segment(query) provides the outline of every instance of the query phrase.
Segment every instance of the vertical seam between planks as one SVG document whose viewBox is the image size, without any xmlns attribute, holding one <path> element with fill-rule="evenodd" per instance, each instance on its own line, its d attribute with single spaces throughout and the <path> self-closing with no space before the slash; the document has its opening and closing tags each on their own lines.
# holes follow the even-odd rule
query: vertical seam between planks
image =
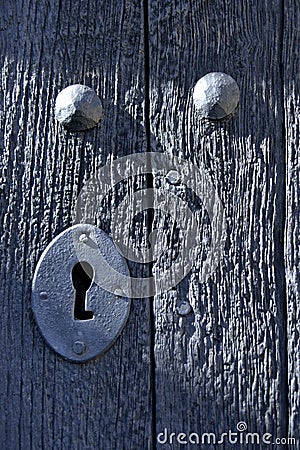
<svg viewBox="0 0 300 450">
<path fill-rule="evenodd" d="M 285 436 L 289 437 L 289 423 L 290 419 L 289 402 L 289 378 L 288 355 L 288 307 L 287 303 L 288 299 L 287 291 L 286 274 L 285 254 L 286 246 L 286 223 L 287 201 L 287 142 L 285 112 L 285 100 L 284 96 L 285 92 L 285 87 L 284 52 L 285 24 L 285 1 L 281 0 L 280 5 L 281 9 L 280 16 L 280 38 L 279 42 L 280 62 L 279 66 L 281 83 L 280 92 L 280 96 L 282 116 L 282 136 L 283 148 L 282 165 L 283 165 L 281 173 L 283 178 L 283 187 L 280 199 L 282 206 L 280 210 L 281 218 L 280 240 L 279 245 L 280 259 L 283 264 L 283 275 L 282 298 L 282 312 L 283 320 L 282 329 L 283 341 L 281 346 L 282 358 L 282 375 L 281 386 L 283 391 L 282 396 L 284 403 L 282 407 L 283 409 L 283 416 L 286 421 L 283 425 Z"/>
<path fill-rule="evenodd" d="M 149 38 L 149 5 L 148 0 L 143 0 L 144 51 L 144 81 L 145 85 L 144 100 L 144 118 L 146 137 L 146 152 L 151 152 L 151 137 L 150 114 L 150 61 Z M 151 449 L 156 450 L 156 381 L 155 358 L 155 324 L 154 301 L 154 296 L 149 299 L 150 303 L 150 376 L 152 416 L 151 429 L 152 438 Z M 148 210 L 147 217 L 147 231 L 149 236 L 152 230 L 153 221 L 154 217 L 153 210 Z M 153 174 L 147 174 L 147 189 L 153 189 L 154 182 L 153 181 Z M 152 276 L 153 272 L 153 263 L 149 262 L 149 276 Z"/>
</svg>

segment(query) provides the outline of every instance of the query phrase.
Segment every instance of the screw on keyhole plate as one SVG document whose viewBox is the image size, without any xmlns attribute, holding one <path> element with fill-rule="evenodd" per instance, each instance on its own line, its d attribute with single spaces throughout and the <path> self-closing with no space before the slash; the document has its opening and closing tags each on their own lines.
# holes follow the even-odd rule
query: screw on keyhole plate
<svg viewBox="0 0 300 450">
<path fill-rule="evenodd" d="M 91 286 L 93 280 L 94 270 L 90 264 L 85 261 L 74 264 L 72 271 L 72 279 L 75 292 L 74 311 L 74 320 L 89 320 L 93 319 L 94 315 L 93 311 L 86 311 L 86 302 L 87 292 Z"/>
<path fill-rule="evenodd" d="M 129 271 L 125 260 L 109 236 L 97 227 L 89 224 L 78 224 L 65 230 L 50 243 L 41 256 L 34 274 L 32 293 L 32 305 L 36 321 L 42 334 L 46 341 L 55 351 L 68 360 L 75 362 L 83 362 L 93 359 L 107 351 L 114 343 L 122 331 L 129 315 L 131 300 L 128 296 L 130 292 Z M 122 295 L 118 296 L 110 289 L 106 289 L 107 284 L 116 284 L 119 276 L 128 281 L 118 285 L 122 291 Z M 84 234 L 88 237 L 88 242 L 83 242 L 78 239 Z M 115 271 L 116 277 L 111 280 L 111 269 Z M 45 296 L 41 293 L 48 293 L 46 302 Z"/>
<path fill-rule="evenodd" d="M 80 341 L 75 341 L 73 345 L 73 352 L 78 355 L 82 355 L 85 351 L 86 350 L 86 346 L 85 346 L 84 342 Z"/>
</svg>

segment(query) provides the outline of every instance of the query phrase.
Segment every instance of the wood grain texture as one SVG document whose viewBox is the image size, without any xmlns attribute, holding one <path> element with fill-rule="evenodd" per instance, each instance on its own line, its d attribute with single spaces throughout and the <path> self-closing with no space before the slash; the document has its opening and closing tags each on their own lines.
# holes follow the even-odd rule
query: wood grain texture
<svg viewBox="0 0 300 450">
<path fill-rule="evenodd" d="M 300 274 L 299 255 L 300 241 L 299 237 L 300 231 L 300 164 L 299 143 L 300 125 L 299 121 L 300 105 L 299 99 L 300 85 L 300 76 L 299 72 L 300 62 L 299 54 L 300 42 L 300 17 L 299 8 L 296 2 L 287 0 L 285 4 L 285 9 L 283 49 L 283 71 L 285 118 L 287 179 L 286 184 L 286 238 L 285 242 L 288 319 L 288 359 L 289 377 L 288 381 L 289 391 L 289 435 L 297 437 L 298 446 L 293 447 L 299 449 L 300 435 L 300 419 L 299 415 L 300 407 L 299 385 L 300 381 L 300 361 L 299 357 L 300 347 L 299 337 L 300 301 Z"/>
<path fill-rule="evenodd" d="M 153 150 L 185 158 L 197 166 L 204 165 L 226 209 L 226 243 L 224 255 L 218 269 L 207 283 L 199 283 L 199 272 L 202 265 L 200 248 L 193 268 L 188 277 L 169 293 L 155 296 L 156 414 L 156 434 L 167 428 L 168 433 L 214 433 L 218 436 L 231 430 L 236 433 L 238 421 L 246 422 L 249 433 L 271 433 L 274 438 L 287 435 L 287 387 L 285 289 L 283 241 L 284 219 L 284 161 L 282 84 L 280 69 L 282 42 L 282 15 L 281 2 L 201 1 L 197 2 L 173 1 L 160 2 L 152 0 L 149 7 L 151 144 Z M 240 109 L 231 119 L 219 123 L 203 121 L 196 117 L 192 104 L 192 88 L 201 76 L 212 71 L 223 71 L 236 79 L 241 91 Z M 154 273 L 161 274 L 175 259 L 176 248 L 180 249 L 180 234 L 173 221 L 156 213 L 154 226 L 165 228 L 167 237 L 155 250 L 162 255 L 154 266 Z M 209 224 L 205 218 L 201 202 L 181 185 L 169 187 L 166 181 L 164 188 L 185 199 L 197 217 L 204 236 L 209 234 Z M 187 300 L 193 309 L 187 316 L 180 316 L 176 308 Z M 174 443 L 174 436 L 172 445 L 158 445 L 158 448 L 197 448 L 191 444 L 185 446 Z M 221 445 L 206 445 L 205 448 L 230 448 L 227 441 Z M 265 448 L 263 443 L 246 446 L 240 444 L 239 448 Z"/>
<path fill-rule="evenodd" d="M 0 431 L 1 447 L 12 450 L 43 449 L 126 449 L 149 448 L 151 444 L 150 326 L 149 321 L 149 305 L 147 300 L 134 301 L 126 328 L 112 349 L 103 357 L 95 362 L 79 365 L 68 363 L 54 353 L 44 342 L 35 324 L 31 310 L 31 282 L 37 261 L 47 244 L 64 229 L 72 224 L 72 213 L 78 193 L 92 172 L 112 158 L 145 150 L 144 113 L 144 69 L 143 10 L 139 1 L 119 2 L 64 0 L 11 2 L 5 0 L 1 3 L 0 26 L 1 70 L 0 92 L 1 98 L 1 164 L 0 177 L 1 199 L 0 221 L 1 227 L 0 267 L 1 285 L 1 337 L 2 347 L 1 378 L 1 420 Z M 72 83 L 82 83 L 94 88 L 104 103 L 105 117 L 99 127 L 86 134 L 68 134 L 59 127 L 54 118 L 54 102 L 59 91 Z M 96 222 L 109 232 L 109 211 L 104 209 Z M 145 275 L 146 271 L 132 264 L 132 274 Z"/>
<path fill-rule="evenodd" d="M 23 449 L 134 450 L 156 448 L 154 436 L 167 428 L 168 433 L 215 433 L 218 439 L 223 432 L 235 432 L 238 421 L 245 421 L 249 432 L 271 433 L 273 438 L 293 436 L 300 442 L 299 405 L 299 128 L 299 12 L 295 0 L 242 2 L 165 0 L 115 2 L 68 0 L 0 1 L 0 155 L 0 273 L 2 362 L 0 371 L 1 447 L 11 450 Z M 192 271 L 182 282 L 167 293 L 154 297 L 155 336 L 148 299 L 134 300 L 128 323 L 115 345 L 104 357 L 87 364 L 77 365 L 66 362 L 45 345 L 35 323 L 31 309 L 31 282 L 36 264 L 44 248 L 58 234 L 73 223 L 72 215 L 78 194 L 84 184 L 99 167 L 118 157 L 148 150 L 188 159 L 197 167 L 203 164 L 226 209 L 226 242 L 224 254 L 217 270 L 205 284 L 199 281 L 203 259 L 211 239 L 211 224 L 200 199 L 182 184 L 171 185 L 162 177 L 154 178 L 154 184 L 165 194 L 167 207 L 169 194 L 178 195 L 190 207 L 200 228 L 200 238 Z M 54 102 L 59 91 L 71 83 L 83 83 L 92 86 L 103 100 L 105 115 L 99 127 L 86 134 L 65 133 L 54 120 Z M 237 113 L 226 122 L 200 121 L 192 107 L 192 88 L 201 76 L 212 71 L 224 71 L 235 78 L 241 88 L 241 101 Z M 162 254 L 152 268 L 157 279 L 173 264 L 181 249 L 181 232 L 176 221 L 162 215 L 156 208 L 152 227 L 164 229 L 165 239 L 156 245 L 155 253 Z M 111 209 L 116 208 L 126 193 L 149 186 L 150 178 L 136 177 L 134 182 L 115 187 L 95 218 L 95 223 L 110 233 Z M 150 215 L 140 214 L 132 231 L 135 245 L 147 245 Z M 149 276 L 147 266 L 131 263 L 130 268 L 133 276 Z M 198 446 L 177 444 L 173 436 L 173 443 L 156 446 L 165 449 L 194 448 Z M 184 301 L 192 307 L 186 316 L 178 313 Z M 266 448 L 262 444 L 237 444 L 236 448 Z M 144 30 L 143 9 L 148 7 L 148 24 Z M 229 448 L 229 442 L 204 448 Z M 155 377 L 151 365 L 154 350 L 156 364 Z M 147 32 L 149 36 L 149 56 L 144 42 Z"/>
</svg>

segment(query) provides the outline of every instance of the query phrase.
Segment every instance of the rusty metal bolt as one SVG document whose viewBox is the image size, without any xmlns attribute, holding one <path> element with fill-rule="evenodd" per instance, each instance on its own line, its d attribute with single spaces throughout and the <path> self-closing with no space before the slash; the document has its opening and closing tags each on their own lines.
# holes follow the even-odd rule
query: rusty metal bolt
<svg viewBox="0 0 300 450">
<path fill-rule="evenodd" d="M 99 122 L 103 114 L 103 110 L 101 101 L 95 92 L 89 87 L 84 85 L 77 84 L 71 85 L 61 91 L 56 98 L 55 113 L 56 119 L 68 130 L 73 132 L 80 131 L 85 131 L 94 128 Z"/>
<path fill-rule="evenodd" d="M 196 83 L 193 95 L 193 99 L 195 107 L 201 117 L 209 119 L 218 120 L 222 119 L 234 113 L 239 102 L 240 94 L 239 88 L 235 80 L 230 76 L 221 72 L 213 72 L 205 75 Z"/>
</svg>

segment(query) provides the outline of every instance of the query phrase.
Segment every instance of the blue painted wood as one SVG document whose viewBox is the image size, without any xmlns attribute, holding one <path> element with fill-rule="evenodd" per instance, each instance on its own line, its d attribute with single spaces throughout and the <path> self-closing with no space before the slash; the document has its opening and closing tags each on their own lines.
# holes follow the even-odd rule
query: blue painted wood
<svg viewBox="0 0 300 450">
<path fill-rule="evenodd" d="M 182 1 L 131 0 L 127 2 L 35 0 L 21 3 L 2 0 L 0 4 L 1 77 L 0 82 L 0 183 L 1 197 L 0 220 L 0 304 L 2 353 L 0 395 L 0 437 L 3 448 L 16 449 L 160 449 L 197 448 L 194 444 L 179 444 L 178 433 L 189 434 L 215 433 L 218 438 L 244 421 L 250 433 L 298 439 L 290 448 L 299 448 L 299 252 L 299 151 L 299 15 L 296 2 L 292 0 L 265 2 Z M 42 252 L 53 238 L 73 223 L 72 213 L 82 186 L 98 168 L 119 157 L 149 150 L 179 156 L 199 167 L 203 164 L 226 209 L 226 244 L 222 261 L 208 282 L 200 283 L 201 258 L 199 254 L 189 275 L 169 292 L 150 299 L 134 299 L 128 323 L 114 347 L 97 361 L 79 365 L 69 363 L 54 353 L 45 343 L 37 328 L 31 309 L 31 283 L 36 264 Z M 237 81 L 241 92 L 240 106 L 234 116 L 222 122 L 201 121 L 192 106 L 192 89 L 200 77 L 213 70 L 228 73 Z M 62 89 L 73 83 L 86 84 L 95 90 L 103 102 L 104 116 L 99 126 L 87 133 L 69 134 L 59 126 L 54 117 L 55 98 Z M 166 234 L 165 243 L 156 242 L 155 252 L 163 254 L 151 267 L 158 278 L 171 263 L 180 248 L 180 231 L 156 209 L 154 214 L 137 216 L 134 233 L 136 246 L 144 245 L 150 230 L 159 226 Z M 210 226 L 200 200 L 178 182 L 172 184 L 162 178 L 155 180 L 164 190 L 180 196 L 187 201 L 209 240 Z M 123 197 L 127 187 L 124 183 L 103 204 L 95 220 L 96 224 L 110 234 L 111 212 Z M 130 262 L 130 271 L 135 276 L 150 276 L 151 266 Z M 137 177 L 128 191 L 151 187 L 151 177 Z M 227 444 L 211 444 L 204 448 L 227 448 Z M 162 442 L 166 431 L 168 444 L 156 442 L 158 433 Z M 252 448 L 265 448 L 261 442 Z M 236 448 L 246 448 L 244 441 Z"/>
<path fill-rule="evenodd" d="M 73 223 L 72 213 L 79 191 L 96 167 L 105 164 L 111 156 L 118 157 L 146 149 L 146 139 L 143 125 L 144 54 L 143 11 L 139 2 L 71 1 L 1 2 L 0 26 L 1 70 L 1 151 L 1 209 L 0 213 L 1 233 L 0 263 L 1 295 L 1 337 L 4 350 L 2 354 L 0 398 L 1 418 L 0 433 L 1 447 L 12 450 L 21 449 L 126 449 L 149 448 L 152 440 L 151 431 L 150 328 L 149 299 L 134 301 L 126 328 L 112 349 L 97 361 L 79 365 L 65 361 L 46 345 L 35 322 L 31 308 L 31 287 L 34 270 L 40 255 L 53 238 Z M 67 134 L 55 119 L 55 98 L 62 89 L 75 82 L 91 86 L 103 101 L 105 115 L 99 126 L 86 134 Z M 97 219 L 97 224 L 109 233 L 108 209 L 107 205 Z M 131 264 L 130 271 L 137 276 L 147 276 L 147 268 Z"/>
</svg>

